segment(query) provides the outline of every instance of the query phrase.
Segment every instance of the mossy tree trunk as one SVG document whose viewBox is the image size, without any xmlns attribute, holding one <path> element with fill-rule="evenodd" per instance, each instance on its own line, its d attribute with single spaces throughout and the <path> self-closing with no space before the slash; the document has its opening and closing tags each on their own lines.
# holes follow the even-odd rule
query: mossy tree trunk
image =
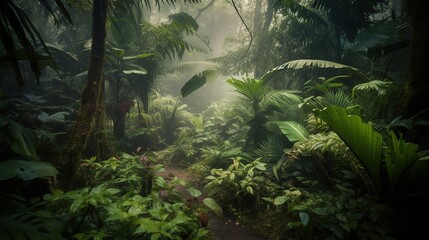
<svg viewBox="0 0 429 240">
<path fill-rule="evenodd" d="M 100 113 L 104 110 L 104 93 L 104 58 L 106 34 L 106 22 L 107 0 L 94 0 L 93 5 L 92 47 L 86 87 L 85 87 L 81 96 L 81 105 L 77 117 L 76 122 L 70 134 L 68 143 L 64 152 L 65 168 L 62 175 L 62 184 L 66 187 L 71 187 L 73 183 L 75 175 L 79 165 L 79 161 L 85 151 L 89 140 L 98 121 L 102 120 L 97 117 L 105 115 Z"/>
</svg>

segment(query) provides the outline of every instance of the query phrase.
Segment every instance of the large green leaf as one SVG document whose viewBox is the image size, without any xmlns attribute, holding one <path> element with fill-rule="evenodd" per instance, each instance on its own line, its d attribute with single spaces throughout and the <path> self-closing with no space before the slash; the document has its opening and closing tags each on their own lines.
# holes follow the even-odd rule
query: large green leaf
<svg viewBox="0 0 429 240">
<path fill-rule="evenodd" d="M 38 119 L 45 123 L 50 122 L 59 122 L 64 123 L 65 121 L 65 116 L 67 116 L 71 113 L 63 111 L 62 111 L 61 112 L 57 112 L 51 115 L 47 114 L 46 112 L 42 112 L 38 115 Z"/>
<path fill-rule="evenodd" d="M 153 53 L 143 53 L 145 54 L 140 54 L 133 56 L 126 56 L 122 58 L 125 60 L 130 60 L 141 59 L 154 55 Z"/>
<path fill-rule="evenodd" d="M 187 81 L 181 89 L 181 93 L 182 97 L 185 97 L 197 90 L 203 86 L 210 80 L 214 79 L 217 75 L 217 71 L 215 70 L 206 70 L 204 71 L 199 73 L 195 75 L 189 80 Z"/>
<path fill-rule="evenodd" d="M 345 109 L 337 106 L 331 106 L 323 109 L 317 109 L 313 110 L 316 114 L 332 128 L 347 145 L 362 164 L 378 188 L 380 188 L 380 174 L 381 168 L 382 146 L 382 136 L 374 130 L 370 124 L 362 122 L 362 119 L 356 115 L 349 115 Z"/>
<path fill-rule="evenodd" d="M 10 145 L 11 149 L 16 153 L 34 158 L 38 158 L 36 150 L 35 140 L 35 136 L 32 130 L 28 129 L 14 121 L 4 117 L 0 117 L 1 127 L 0 131 L 5 132 L 8 138 Z"/>
<path fill-rule="evenodd" d="M 122 58 L 125 54 L 125 52 L 126 50 L 118 48 L 112 47 L 111 50 L 112 54 L 116 57 L 118 58 Z"/>
<path fill-rule="evenodd" d="M 198 31 L 199 26 L 195 19 L 193 17 L 186 13 L 182 12 L 178 13 L 176 13 L 168 16 L 172 24 L 174 24 L 188 28 L 190 28 L 196 31 Z"/>
<path fill-rule="evenodd" d="M 275 73 L 281 71 L 285 69 L 294 69 L 315 68 L 326 68 L 345 69 L 350 70 L 353 72 L 357 73 L 359 75 L 364 76 L 358 69 L 351 66 L 325 60 L 311 59 L 300 59 L 298 60 L 294 60 L 284 63 L 283 64 L 276 67 L 267 72 L 262 78 L 262 79 L 267 80 Z"/>
<path fill-rule="evenodd" d="M 146 75 L 148 73 L 147 70 L 140 70 L 135 69 L 131 70 L 123 70 L 123 73 L 128 75 L 131 74 L 142 75 Z"/>
<path fill-rule="evenodd" d="M 31 180 L 36 178 L 54 176 L 59 173 L 53 166 L 47 163 L 40 162 L 36 162 L 20 160 L 12 160 L 8 161 L 4 161 L 0 162 L 0 180 L 4 180 L 9 179 L 15 177 L 19 177 L 26 181 Z"/>
<path fill-rule="evenodd" d="M 214 199 L 210 198 L 205 198 L 203 201 L 204 204 L 212 210 L 214 211 L 217 216 L 222 216 L 223 214 L 223 213 L 222 209 Z"/>
<path fill-rule="evenodd" d="M 272 121 L 274 122 L 269 122 L 273 124 L 274 124 L 279 128 L 282 133 L 286 135 L 287 138 L 292 142 L 303 141 L 307 139 L 309 135 L 309 134 L 306 128 L 302 125 L 296 122 L 292 121 Z"/>
<path fill-rule="evenodd" d="M 414 163 L 418 160 L 417 151 L 418 145 L 413 143 L 409 143 L 405 142 L 402 138 L 397 138 L 393 131 L 390 131 L 391 139 L 389 146 L 390 154 L 386 159 L 386 163 L 387 171 L 389 178 L 392 192 L 398 184 L 401 178 L 407 171 L 411 166 Z"/>
<path fill-rule="evenodd" d="M 325 60 L 311 59 L 300 59 L 298 60 L 293 60 L 285 63 L 276 68 L 281 69 L 287 68 L 292 69 L 299 69 L 312 67 L 321 68 L 334 68 L 339 69 L 343 68 L 355 70 L 357 71 L 357 68 L 356 68 L 346 65 L 334 62 Z"/>
<path fill-rule="evenodd" d="M 195 198 L 197 198 L 201 196 L 201 191 L 200 191 L 197 189 L 193 187 L 188 188 L 186 189 L 191 196 Z"/>
</svg>

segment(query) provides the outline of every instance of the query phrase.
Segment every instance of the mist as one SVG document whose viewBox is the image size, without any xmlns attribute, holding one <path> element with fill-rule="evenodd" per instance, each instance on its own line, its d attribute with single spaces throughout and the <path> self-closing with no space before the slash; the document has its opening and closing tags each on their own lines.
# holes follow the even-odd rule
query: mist
<svg viewBox="0 0 429 240">
<path fill-rule="evenodd" d="M 375 0 L 215 0 L 76 0 L 50 1 L 3 0 L 0 4 L 0 169 L 0 239 L 157 239 L 230 240 L 328 239 L 422 239 L 426 236 L 425 219 L 429 213 L 429 129 L 427 68 L 429 16 L 421 1 Z"/>
</svg>

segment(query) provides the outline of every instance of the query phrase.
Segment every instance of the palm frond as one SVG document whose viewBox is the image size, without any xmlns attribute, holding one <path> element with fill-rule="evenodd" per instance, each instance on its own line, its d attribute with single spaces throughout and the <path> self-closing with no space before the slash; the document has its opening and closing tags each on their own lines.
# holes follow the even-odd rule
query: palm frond
<svg viewBox="0 0 429 240">
<path fill-rule="evenodd" d="M 268 92 L 265 97 L 265 101 L 269 104 L 279 106 L 279 107 L 287 105 L 297 105 L 302 102 L 301 91 L 295 90 L 275 90 Z"/>
<path fill-rule="evenodd" d="M 267 93 L 269 92 L 269 88 L 265 85 L 263 81 L 258 79 L 245 79 L 241 80 L 233 78 L 231 79 L 226 80 L 227 83 L 234 87 L 236 92 L 237 92 L 245 97 L 245 100 L 249 100 L 254 104 L 259 104 Z"/>
<path fill-rule="evenodd" d="M 391 86 L 392 82 L 388 81 L 374 80 L 371 81 L 355 85 L 352 90 L 352 97 L 355 97 L 356 91 L 365 91 L 372 90 L 376 91 L 379 95 L 385 95 L 390 86 Z"/>
<path fill-rule="evenodd" d="M 303 5 L 301 5 L 298 1 L 288 0 L 280 0 L 275 3 L 274 7 L 282 11 L 284 15 L 286 15 L 290 12 L 305 21 L 313 24 L 327 26 L 327 22 L 316 12 L 312 9 Z"/>
<path fill-rule="evenodd" d="M 390 101 L 392 96 L 391 92 L 393 91 L 392 82 L 388 81 L 374 80 L 368 82 L 362 83 L 355 86 L 352 90 L 352 97 L 355 102 L 361 106 L 364 113 L 365 118 L 368 120 L 380 119 L 386 117 L 389 110 L 392 109 L 392 101 Z"/>
<path fill-rule="evenodd" d="M 326 92 L 323 98 L 323 101 L 328 104 L 345 108 L 349 107 L 353 105 L 353 102 L 350 96 L 348 95 L 343 91 L 339 91 L 333 92 L 334 91 L 329 91 L 327 92 Z"/>
<path fill-rule="evenodd" d="M 155 50 L 162 58 L 167 58 L 171 60 L 177 58 L 181 59 L 187 50 L 188 51 L 207 52 L 208 50 L 207 44 L 199 45 L 194 44 L 186 39 L 182 34 L 193 35 L 199 37 L 196 31 L 191 27 L 186 25 L 182 25 L 178 22 L 174 24 L 163 24 L 158 26 L 154 26 L 147 24 L 142 26 L 144 27 L 143 31 L 147 32 L 151 36 Z M 205 42 L 202 39 L 201 42 Z"/>
<path fill-rule="evenodd" d="M 41 75 L 41 70 L 42 68 L 39 63 L 39 55 L 37 52 L 37 44 L 40 43 L 49 57 L 51 57 L 48 49 L 40 34 L 35 26 L 29 18 L 25 11 L 12 0 L 5 0 L 0 2 L 0 12 L 3 17 L 0 20 L 0 36 L 3 46 L 6 51 L 6 55 L 2 57 L 9 60 L 15 73 L 16 81 L 19 88 L 24 87 L 24 82 L 19 63 L 19 60 L 16 54 L 18 48 L 21 48 L 25 50 L 27 58 L 26 58 L 38 82 Z M 71 22 L 70 16 L 66 10 L 64 5 L 60 0 L 55 0 L 55 4 L 59 8 L 61 13 L 65 16 L 68 21 Z M 55 14 L 51 3 L 45 0 L 38 0 L 57 20 L 57 15 Z M 17 46 L 16 39 L 19 44 Z"/>
<path fill-rule="evenodd" d="M 153 0 L 155 1 L 155 4 L 159 9 L 161 5 L 174 5 L 180 0 Z M 145 4 L 146 8 L 147 6 L 150 10 L 152 6 L 152 1 L 150 0 L 131 0 L 134 1 L 141 1 Z M 185 0 L 182 2 L 193 3 L 191 4 L 199 3 L 202 1 L 200 0 Z"/>
<path fill-rule="evenodd" d="M 316 68 L 327 68 L 340 69 L 344 69 L 363 77 L 366 79 L 367 77 L 361 72 L 356 68 L 351 66 L 325 60 L 313 59 L 301 59 L 297 60 L 293 60 L 280 65 L 272 69 L 265 74 L 263 75 L 262 79 L 266 80 L 270 79 L 273 74 L 286 69 L 295 69 Z"/>
</svg>

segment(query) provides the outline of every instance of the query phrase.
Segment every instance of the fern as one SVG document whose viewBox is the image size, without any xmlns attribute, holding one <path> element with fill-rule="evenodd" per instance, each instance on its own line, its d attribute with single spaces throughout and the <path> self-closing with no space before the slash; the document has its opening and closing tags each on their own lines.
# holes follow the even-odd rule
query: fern
<svg viewBox="0 0 429 240">
<path fill-rule="evenodd" d="M 347 95 L 344 91 L 337 91 L 334 93 L 333 91 L 330 91 L 326 92 L 324 97 L 323 100 L 326 103 L 330 105 L 333 105 L 346 108 L 352 106 L 353 104 L 351 97 Z"/>
<path fill-rule="evenodd" d="M 254 151 L 257 157 L 262 159 L 264 162 L 271 163 L 275 163 L 280 160 L 283 156 L 284 153 L 283 150 L 285 146 L 282 141 L 280 137 L 276 135 L 269 135 L 266 140 L 262 141 L 262 142 L 259 147 L 259 148 Z"/>
<path fill-rule="evenodd" d="M 362 108 L 364 114 L 363 115 L 367 120 L 382 119 L 387 117 L 388 111 L 393 108 L 390 100 L 392 89 L 392 82 L 386 81 L 375 80 L 357 85 L 352 89 L 352 97 L 356 103 L 358 103 Z"/>
</svg>

